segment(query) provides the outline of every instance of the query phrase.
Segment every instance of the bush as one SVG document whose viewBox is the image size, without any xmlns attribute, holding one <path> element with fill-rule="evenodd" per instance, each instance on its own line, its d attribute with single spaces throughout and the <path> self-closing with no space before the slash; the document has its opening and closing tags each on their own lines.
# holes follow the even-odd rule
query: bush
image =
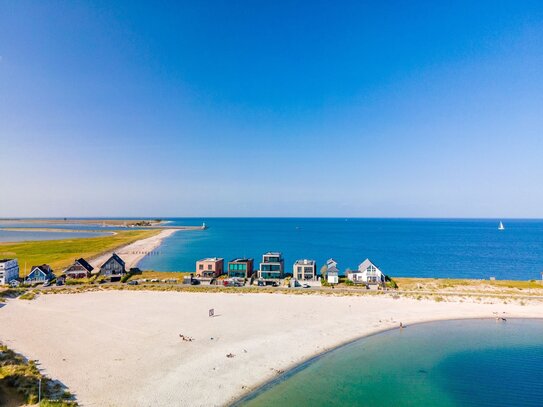
<svg viewBox="0 0 543 407">
<path fill-rule="evenodd" d="M 28 291 L 19 297 L 20 299 L 27 300 L 32 300 L 36 298 L 36 296 L 37 296 L 35 291 Z"/>
<path fill-rule="evenodd" d="M 120 283 L 126 283 L 134 274 L 130 272 L 129 272 L 122 276 L 122 277 L 120 281 L 122 282 Z"/>
<path fill-rule="evenodd" d="M 398 287 L 397 283 L 392 279 L 389 279 L 386 283 L 386 287 L 394 289 L 397 289 Z"/>
<path fill-rule="evenodd" d="M 345 285 L 350 286 L 354 286 L 354 282 L 350 280 L 345 280 Z"/>
</svg>

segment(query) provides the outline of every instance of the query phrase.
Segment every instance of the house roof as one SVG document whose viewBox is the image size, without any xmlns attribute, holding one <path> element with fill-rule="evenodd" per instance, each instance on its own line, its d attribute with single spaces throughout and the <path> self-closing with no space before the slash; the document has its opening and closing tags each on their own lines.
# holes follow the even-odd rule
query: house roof
<svg viewBox="0 0 543 407">
<path fill-rule="evenodd" d="M 366 270 L 369 266 L 373 266 L 379 270 L 380 271 L 379 267 L 378 267 L 367 258 L 367 259 L 362 262 L 358 267 L 359 270 Z"/>
<path fill-rule="evenodd" d="M 315 260 L 303 259 L 298 259 L 300 260 L 296 260 L 295 265 L 310 265 L 308 266 L 314 265 L 316 264 Z"/>
<path fill-rule="evenodd" d="M 31 274 L 35 269 L 38 269 L 44 273 L 44 274 L 48 274 L 52 273 L 52 270 L 50 266 L 46 264 L 42 264 L 44 265 L 32 266 L 31 270 Z"/>
<path fill-rule="evenodd" d="M 337 264 L 337 260 L 336 262 L 333 258 L 331 258 L 327 260 L 326 264 L 329 265 L 333 263 Z"/>
<path fill-rule="evenodd" d="M 330 266 L 332 267 L 328 267 L 327 270 L 328 274 L 330 272 L 339 272 L 338 268 L 334 266 Z"/>
<path fill-rule="evenodd" d="M 254 260 L 251 258 L 237 258 L 232 260 L 231 259 L 230 263 L 244 263 L 249 262 Z"/>
<path fill-rule="evenodd" d="M 102 267 L 106 264 L 113 259 L 114 260 L 120 264 L 124 267 L 125 266 L 125 262 L 115 253 L 113 253 L 109 259 L 105 262 L 102 265 Z"/>
<path fill-rule="evenodd" d="M 95 268 L 89 264 L 84 258 L 81 258 L 76 260 L 76 262 L 80 264 L 83 267 L 90 272 Z"/>
</svg>

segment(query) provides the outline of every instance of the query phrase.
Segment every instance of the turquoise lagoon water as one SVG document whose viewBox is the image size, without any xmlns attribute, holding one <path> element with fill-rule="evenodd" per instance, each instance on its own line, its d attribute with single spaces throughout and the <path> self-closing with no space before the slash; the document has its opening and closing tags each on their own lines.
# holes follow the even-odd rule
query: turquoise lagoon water
<svg viewBox="0 0 543 407">
<path fill-rule="evenodd" d="M 504 220 L 506 231 L 497 231 L 498 220 L 416 219 L 349 219 L 267 218 L 177 218 L 170 220 L 172 225 L 201 225 L 204 221 L 209 228 L 203 231 L 181 231 L 166 239 L 155 255 L 148 256 L 142 260 L 139 267 L 161 271 L 194 271 L 196 260 L 206 257 L 222 257 L 226 260 L 242 256 L 254 257 L 256 264 L 265 251 L 280 251 L 284 254 L 286 267 L 289 272 L 294 261 L 300 258 L 316 259 L 320 267 L 330 256 L 337 260 L 342 271 L 348 267 L 353 269 L 368 256 L 373 261 L 386 273 L 392 276 L 487 278 L 494 276 L 499 279 L 539 279 L 543 270 L 543 220 Z"/>
<path fill-rule="evenodd" d="M 250 407 L 277 406 L 434 406 L 438 407 L 461 406 L 543 406 L 543 320 L 509 320 L 505 323 L 492 320 L 466 320 L 431 323 L 411 326 L 401 330 L 397 329 L 363 339 L 335 350 L 290 372 L 278 381 L 267 386 L 251 399 L 242 401 L 239 405 Z"/>
</svg>

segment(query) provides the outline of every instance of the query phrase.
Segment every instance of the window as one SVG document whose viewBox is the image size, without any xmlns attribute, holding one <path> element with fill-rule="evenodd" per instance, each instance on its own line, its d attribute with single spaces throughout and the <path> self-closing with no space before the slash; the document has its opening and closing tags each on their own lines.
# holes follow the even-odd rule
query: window
<svg viewBox="0 0 543 407">
<path fill-rule="evenodd" d="M 210 264 L 209 263 L 207 269 L 210 270 L 212 270 L 212 265 Z"/>
<path fill-rule="evenodd" d="M 204 266 L 203 268 L 203 264 L 199 264 L 198 268 L 200 269 L 198 270 L 203 270 Z"/>
</svg>

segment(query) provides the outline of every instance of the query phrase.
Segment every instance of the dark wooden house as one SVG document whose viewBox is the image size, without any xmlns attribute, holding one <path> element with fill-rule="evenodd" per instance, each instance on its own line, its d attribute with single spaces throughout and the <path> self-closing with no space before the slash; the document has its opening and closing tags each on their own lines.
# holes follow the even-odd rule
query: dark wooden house
<svg viewBox="0 0 543 407">
<path fill-rule="evenodd" d="M 81 258 L 74 261 L 75 262 L 64 271 L 64 275 L 68 278 L 86 278 L 90 277 L 92 272 L 94 268 L 85 260 L 85 259 Z"/>
<path fill-rule="evenodd" d="M 102 275 L 114 277 L 118 277 L 126 273 L 125 262 L 114 252 L 111 257 L 100 267 L 100 272 Z"/>
</svg>

